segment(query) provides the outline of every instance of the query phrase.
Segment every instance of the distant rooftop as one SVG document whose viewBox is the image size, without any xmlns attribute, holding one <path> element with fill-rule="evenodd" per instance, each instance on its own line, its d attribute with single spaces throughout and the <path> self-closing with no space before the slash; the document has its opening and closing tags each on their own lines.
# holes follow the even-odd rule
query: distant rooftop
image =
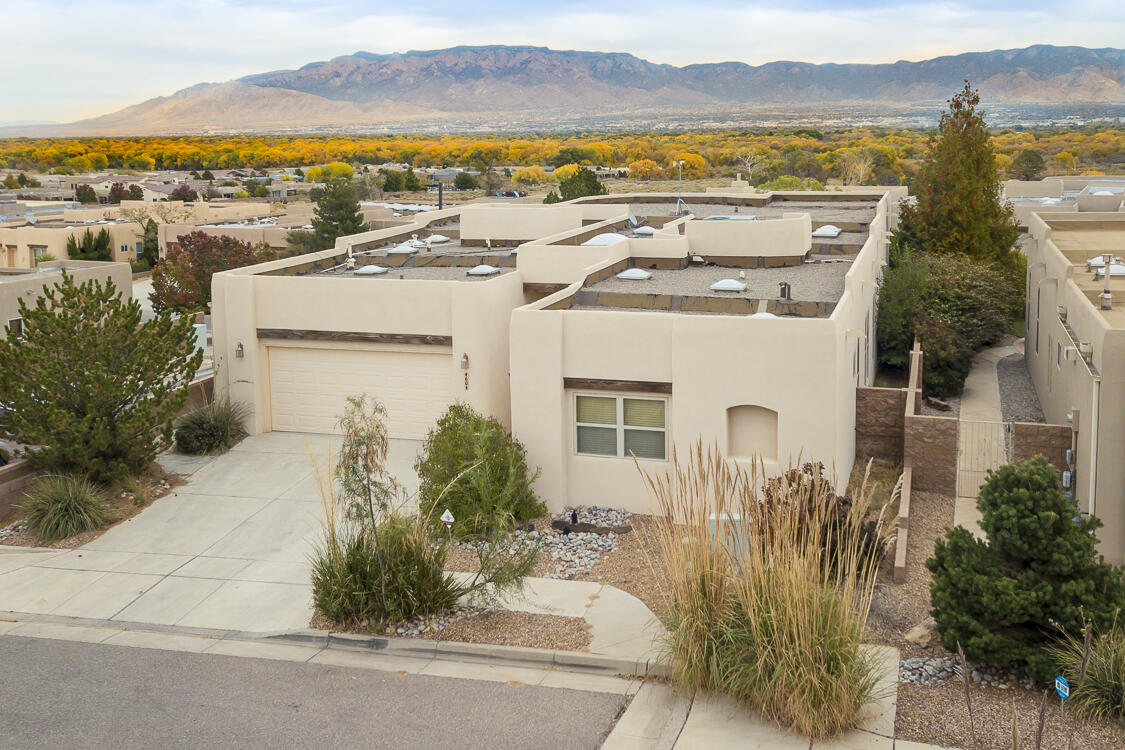
<svg viewBox="0 0 1125 750">
<path fill-rule="evenodd" d="M 1110 289 L 1116 304 L 1112 310 L 1100 310 L 1098 296 L 1104 289 L 1104 278 L 1097 276 L 1092 268 L 1087 269 L 1087 263 L 1092 260 L 1101 260 L 1101 256 L 1108 254 L 1116 258 L 1125 256 L 1125 216 L 1120 220 L 1096 221 L 1083 221 L 1053 220 L 1048 222 L 1052 229 L 1051 240 L 1068 261 L 1076 267 L 1073 276 L 1073 280 L 1095 309 L 1101 313 L 1108 323 L 1116 328 L 1125 328 L 1125 276 L 1110 275 Z"/>
</svg>

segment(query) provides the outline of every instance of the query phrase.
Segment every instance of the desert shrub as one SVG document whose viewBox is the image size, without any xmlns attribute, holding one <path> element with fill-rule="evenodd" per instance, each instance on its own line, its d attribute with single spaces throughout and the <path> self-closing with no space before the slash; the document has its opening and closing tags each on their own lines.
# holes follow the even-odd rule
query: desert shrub
<svg viewBox="0 0 1125 750">
<path fill-rule="evenodd" d="M 402 516 L 392 515 L 381 523 L 374 534 L 364 523 L 344 523 L 328 535 L 314 558 L 312 571 L 313 601 L 317 610 L 333 621 L 342 624 L 357 624 L 367 621 L 374 624 L 399 622 L 449 609 L 457 600 L 461 590 L 455 580 L 443 571 L 449 548 L 442 544 L 431 545 L 421 528 Z"/>
<path fill-rule="evenodd" d="M 510 526 L 512 521 L 524 521 L 544 513 L 546 508 L 536 495 L 532 486 L 539 473 L 529 474 L 524 446 L 494 419 L 486 418 L 465 404 L 459 403 L 451 406 L 428 434 L 415 466 L 419 479 L 419 510 L 436 528 L 441 526 L 439 516 L 448 507 L 456 519 L 451 532 L 458 537 L 488 535 Z"/>
<path fill-rule="evenodd" d="M 331 479 L 316 470 L 326 514 L 325 539 L 313 556 L 312 578 L 316 610 L 337 623 L 377 626 L 431 615 L 450 608 L 461 596 L 493 604 L 499 597 L 520 591 L 539 554 L 536 546 L 512 548 L 510 531 L 498 527 L 490 538 L 473 546 L 478 559 L 478 572 L 471 578 L 459 579 L 443 572 L 452 539 L 446 538 L 430 539 L 424 517 L 404 515 L 394 505 L 402 497 L 401 488 L 386 468 L 388 440 L 384 409 L 378 401 L 364 395 L 349 398 L 340 425 L 345 437 Z"/>
<path fill-rule="evenodd" d="M 1072 687 L 1069 703 L 1076 706 L 1083 715 L 1095 719 L 1125 719 L 1125 630 L 1115 626 L 1108 631 L 1092 638 L 1088 658 L 1085 643 L 1069 634 L 1057 645 L 1050 649 L 1051 656 Z"/>
<path fill-rule="evenodd" d="M 705 451 L 699 443 L 685 463 L 674 454 L 668 475 L 644 475 L 658 503 L 657 534 L 668 596 L 666 648 L 674 662 L 674 680 L 685 689 L 705 689 L 730 695 L 788 728 L 821 739 L 856 725 L 861 708 L 874 698 L 878 676 L 870 653 L 861 646 L 879 556 L 866 554 L 864 538 L 870 499 L 865 489 L 845 508 L 817 474 L 771 484 L 768 501 L 757 490 L 763 484 L 756 471 L 730 465 L 715 448 Z M 880 521 L 872 532 L 885 548 L 887 526 Z M 832 544 L 825 537 L 831 528 L 836 535 Z"/>
<path fill-rule="evenodd" d="M 1122 569 L 1106 563 L 1096 550 L 1098 518 L 1081 516 L 1075 503 L 1063 493 L 1057 471 L 1041 456 L 993 470 L 980 490 L 978 504 L 987 541 L 979 540 L 963 527 L 955 527 L 936 543 L 934 555 L 926 564 L 931 573 L 932 612 L 944 647 L 954 650 L 960 642 L 968 659 L 979 664 L 1020 667 L 1039 680 L 1052 678 L 1055 668 L 1048 649 L 1059 632 L 1080 633 L 1087 621 L 1102 632 L 1112 626 L 1117 613 L 1125 603 L 1125 586 Z"/>
<path fill-rule="evenodd" d="M 21 506 L 25 522 L 41 541 L 52 542 L 101 527 L 111 522 L 113 518 L 104 492 L 95 484 L 84 478 L 76 475 L 65 474 L 47 476 L 37 480 L 28 492 L 26 499 Z"/>
<path fill-rule="evenodd" d="M 240 402 L 233 402 L 224 399 L 200 406 L 186 413 L 177 419 L 175 433 L 176 447 L 180 452 L 190 454 L 201 454 L 225 451 L 247 434 L 245 423 L 249 413 L 248 407 Z"/>
<path fill-rule="evenodd" d="M 923 386 L 928 395 L 946 396 L 960 393 L 971 366 L 973 353 L 1000 340 L 1022 315 L 1025 265 L 1016 260 L 993 263 L 983 262 L 964 256 L 919 254 L 901 246 L 896 252 L 892 247 L 894 264 L 885 271 L 880 290 L 877 331 L 880 362 L 898 368 L 907 367 L 914 338 L 918 337 L 925 353 Z"/>
</svg>

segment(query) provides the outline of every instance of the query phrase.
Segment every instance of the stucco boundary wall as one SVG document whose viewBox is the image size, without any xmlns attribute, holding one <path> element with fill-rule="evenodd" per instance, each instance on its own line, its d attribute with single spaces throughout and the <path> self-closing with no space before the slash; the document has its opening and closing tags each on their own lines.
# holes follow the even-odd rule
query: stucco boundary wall
<svg viewBox="0 0 1125 750">
<path fill-rule="evenodd" d="M 26 460 L 18 459 L 0 468 L 0 521 L 4 520 L 24 499 L 23 491 L 41 472 L 31 467 Z"/>
</svg>

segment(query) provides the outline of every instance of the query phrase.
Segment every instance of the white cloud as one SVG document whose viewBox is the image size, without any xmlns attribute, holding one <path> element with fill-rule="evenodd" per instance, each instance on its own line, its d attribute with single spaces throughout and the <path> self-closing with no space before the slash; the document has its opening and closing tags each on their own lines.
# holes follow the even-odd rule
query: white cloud
<svg viewBox="0 0 1125 750">
<path fill-rule="evenodd" d="M 7 68 L 0 79 L 0 120 L 67 120 L 99 114 L 203 81 L 219 81 L 363 50 L 384 52 L 439 48 L 461 44 L 532 44 L 560 48 L 629 52 L 656 62 L 676 64 L 736 60 L 757 64 L 780 59 L 816 62 L 889 62 L 970 51 L 1020 47 L 1036 43 L 1118 46 L 1125 37 L 1125 12 L 1109 0 L 1080 0 L 1064 5 L 975 6 L 948 2 L 832 3 L 829 9 L 808 4 L 740 3 L 706 0 L 686 6 L 683 1 L 653 0 L 649 3 L 453 4 L 330 2 L 219 0 L 152 2 L 117 0 L 90 3 L 67 0 L 8 0 L 4 11 L 5 27 L 19 31 L 6 35 L 4 49 Z"/>
</svg>

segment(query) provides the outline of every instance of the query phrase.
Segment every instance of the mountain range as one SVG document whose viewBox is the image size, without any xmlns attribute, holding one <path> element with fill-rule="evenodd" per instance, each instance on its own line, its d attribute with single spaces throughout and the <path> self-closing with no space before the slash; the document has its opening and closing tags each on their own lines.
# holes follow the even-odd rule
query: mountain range
<svg viewBox="0 0 1125 750">
<path fill-rule="evenodd" d="M 941 104 L 968 78 L 989 104 L 1125 104 L 1125 50 L 1037 45 L 1021 49 L 968 53 L 914 62 L 905 61 L 883 64 L 818 64 L 782 61 L 755 66 L 737 62 L 695 64 L 681 67 L 652 63 L 629 54 L 557 50 L 526 46 L 482 46 L 388 54 L 359 52 L 289 70 L 276 70 L 221 83 L 203 83 L 102 116 L 65 125 L 30 128 L 42 135 L 137 135 L 218 132 L 274 132 L 438 128 L 466 123 L 499 129 L 559 122 L 559 118 L 608 118 L 772 107 L 861 106 L 874 108 Z"/>
</svg>

